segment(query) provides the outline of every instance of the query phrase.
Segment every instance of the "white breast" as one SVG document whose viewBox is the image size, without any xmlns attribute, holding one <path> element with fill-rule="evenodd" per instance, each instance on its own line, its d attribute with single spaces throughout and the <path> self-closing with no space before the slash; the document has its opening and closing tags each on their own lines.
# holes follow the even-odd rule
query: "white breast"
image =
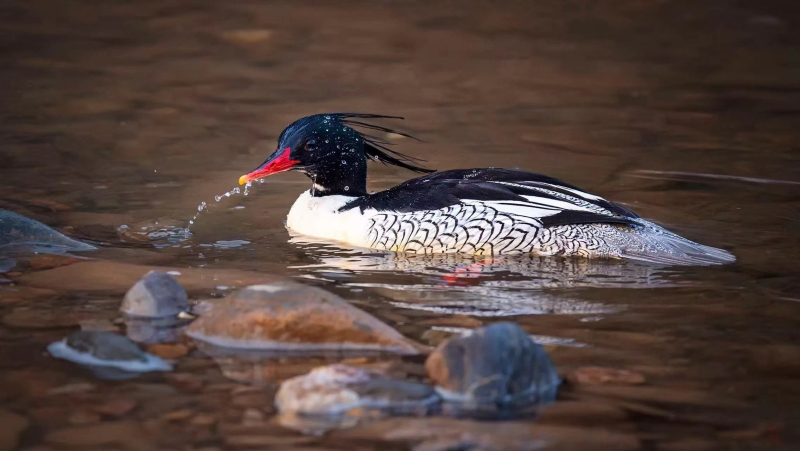
<svg viewBox="0 0 800 451">
<path fill-rule="evenodd" d="M 313 237 L 343 242 L 366 247 L 366 241 L 371 217 L 375 214 L 374 210 L 366 210 L 363 214 L 359 208 L 353 208 L 339 213 L 339 209 L 357 197 L 336 195 L 317 197 L 312 197 L 310 191 L 303 192 L 293 205 L 288 215 L 286 224 L 288 228 L 297 233 Z"/>
</svg>

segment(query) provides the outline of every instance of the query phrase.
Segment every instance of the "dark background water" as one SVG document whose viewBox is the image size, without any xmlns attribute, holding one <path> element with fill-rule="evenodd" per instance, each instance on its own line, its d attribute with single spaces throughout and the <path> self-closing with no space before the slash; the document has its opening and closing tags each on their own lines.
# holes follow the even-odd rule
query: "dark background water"
<svg viewBox="0 0 800 451">
<path fill-rule="evenodd" d="M 504 319 L 518 322 L 545 344 L 563 373 L 591 365 L 625 368 L 645 375 L 645 386 L 575 389 L 563 400 L 579 404 L 548 421 L 590 438 L 611 431 L 634 439 L 642 449 L 791 449 L 798 441 L 800 347 L 798 343 L 800 191 L 800 5 L 790 1 L 446 2 L 184 1 L 33 1 L 0 4 L 0 206 L 31 216 L 75 236 L 107 243 L 98 256 L 123 262 L 252 271 L 297 277 L 333 290 L 420 341 L 433 344 L 452 331 Z M 396 140 L 402 151 L 428 160 L 429 167 L 515 167 L 549 174 L 620 203 L 690 239 L 731 250 L 739 259 L 735 265 L 709 268 L 657 268 L 605 262 L 557 262 L 523 258 L 491 263 L 467 259 L 410 260 L 401 256 L 356 253 L 330 246 L 292 241 L 282 225 L 290 205 L 309 182 L 300 174 L 280 174 L 253 188 L 251 194 L 213 201 L 269 155 L 283 126 L 303 115 L 332 111 L 358 111 L 406 116 L 404 123 L 390 123 L 426 141 Z M 247 396 L 246 385 L 228 382 L 213 361 L 196 357 L 169 378 L 126 383 L 101 383 L 41 354 L 45 344 L 65 334 L 78 320 L 114 317 L 124 285 L 91 286 L 120 270 L 111 264 L 96 276 L 65 281 L 31 269 L 16 286 L 0 291 L 1 403 L 30 420 L 21 445 L 31 450 L 70 447 L 47 434 L 88 424 L 121 424 L 159 449 L 240 448 L 242 433 L 266 438 L 254 446 L 381 449 L 379 432 L 307 440 L 272 424 L 268 387 Z M 148 232 L 167 225 L 185 226 L 202 200 L 210 203 L 187 241 L 130 244 L 118 238 L 117 227 Z M 121 417 L 83 415 L 93 406 L 116 398 L 135 399 L 137 408 Z M 412 176 L 398 168 L 370 167 L 370 189 L 383 189 Z M 588 414 L 592 406 L 639 402 L 608 416 Z M 255 409 L 268 425 L 242 431 L 241 421 Z M 54 388 L 84 383 L 86 391 L 48 396 Z M 452 271 L 473 271 L 474 277 L 451 280 Z M 223 288 L 192 294 L 196 297 L 224 294 Z"/>
</svg>

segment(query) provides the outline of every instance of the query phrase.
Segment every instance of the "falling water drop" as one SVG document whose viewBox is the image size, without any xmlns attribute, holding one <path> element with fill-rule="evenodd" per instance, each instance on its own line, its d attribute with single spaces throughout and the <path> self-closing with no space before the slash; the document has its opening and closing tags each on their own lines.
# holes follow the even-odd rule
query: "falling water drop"
<svg viewBox="0 0 800 451">
<path fill-rule="evenodd" d="M 240 194 L 244 194 L 246 196 L 249 194 L 248 189 L 252 186 L 252 182 L 246 182 L 243 193 L 241 188 L 237 186 L 227 192 L 220 195 L 214 196 L 215 201 L 219 202 L 226 198 L 229 198 L 234 195 Z M 197 208 L 197 212 L 191 219 L 188 223 L 188 227 L 185 228 L 185 233 L 190 233 L 190 227 L 195 224 L 195 222 L 199 215 L 204 211 L 208 211 L 208 206 L 207 202 L 203 201 Z M 260 183 L 263 183 L 263 180 L 259 180 Z"/>
</svg>

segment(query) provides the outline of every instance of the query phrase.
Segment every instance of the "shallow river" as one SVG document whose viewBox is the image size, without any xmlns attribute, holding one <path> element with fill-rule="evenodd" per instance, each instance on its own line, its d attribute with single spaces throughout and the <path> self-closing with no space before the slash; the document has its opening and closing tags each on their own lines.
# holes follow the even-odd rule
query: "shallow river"
<svg viewBox="0 0 800 451">
<path fill-rule="evenodd" d="M 270 401 L 277 380 L 302 370 L 286 363 L 258 375 L 191 353 L 173 373 L 120 382 L 103 381 L 44 354 L 44 347 L 83 323 L 114 319 L 133 264 L 228 270 L 218 284 L 189 292 L 193 299 L 223 296 L 245 279 L 276 273 L 330 289 L 420 342 L 434 345 L 453 333 L 502 320 L 516 321 L 546 346 L 561 374 L 591 365 L 625 369 L 644 375 L 645 384 L 566 386 L 555 405 L 540 418 L 498 423 L 492 428 L 543 427 L 542 449 L 794 449 L 800 441 L 800 334 L 800 147 L 800 11 L 794 2 L 605 2 L 517 1 L 494 4 L 413 1 L 377 2 L 249 1 L 210 2 L 170 1 L 109 2 L 32 0 L 0 4 L 0 85 L 0 206 L 36 218 L 73 237 L 102 244 L 92 256 L 108 261 L 89 274 L 60 274 L 46 261 L 9 275 L 19 283 L 0 285 L 0 405 L 27 420 L 20 446 L 26 450 L 77 449 L 410 449 L 420 440 L 397 438 L 403 422 L 337 431 L 323 437 L 307 437 L 276 423 Z M 269 155 L 282 128 L 299 116 L 332 110 L 404 115 L 405 122 L 386 122 L 426 141 L 395 140 L 402 152 L 425 158 L 430 168 L 517 167 L 551 175 L 622 204 L 689 239 L 733 251 L 739 261 L 722 267 L 663 268 L 629 263 L 542 259 L 420 258 L 354 251 L 290 236 L 283 224 L 288 208 L 310 182 L 299 173 L 280 174 L 242 194 L 215 200 Z M 384 189 L 413 176 L 407 171 L 370 163 L 370 189 Z M 176 233 L 194 216 L 201 201 L 208 203 L 187 237 Z M 442 432 L 479 434 L 478 428 L 442 422 Z M 82 443 L 82 427 L 110 439 Z M 414 359 L 404 363 L 411 375 L 422 366 Z M 498 450 L 508 446 L 498 431 Z"/>
</svg>

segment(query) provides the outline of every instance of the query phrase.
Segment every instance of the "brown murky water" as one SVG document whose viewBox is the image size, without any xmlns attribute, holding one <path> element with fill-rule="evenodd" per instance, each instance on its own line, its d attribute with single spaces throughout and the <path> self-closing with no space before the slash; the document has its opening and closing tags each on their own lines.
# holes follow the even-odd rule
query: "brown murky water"
<svg viewBox="0 0 800 451">
<path fill-rule="evenodd" d="M 556 449 L 794 449 L 800 441 L 800 342 L 800 271 L 795 260 L 800 253 L 800 35 L 797 30 L 800 9 L 793 1 L 513 2 L 497 4 L 409 1 L 384 2 L 238 1 L 47 2 L 35 0 L 0 4 L 0 85 L 0 206 L 41 220 L 70 235 L 106 244 L 93 255 L 116 263 L 46 269 L 69 261 L 35 258 L 0 288 L 0 410 L 26 424 L 19 447 L 26 450 L 97 449 L 410 449 L 428 436 L 496 436 L 496 448 L 507 448 L 522 429 L 542 438 L 529 446 Z M 216 362 L 194 351 L 172 373 L 116 382 L 102 381 L 44 353 L 44 347 L 81 323 L 112 325 L 121 295 L 144 269 L 134 264 L 178 267 L 193 299 L 216 296 L 270 273 L 300 278 L 334 291 L 420 341 L 433 345 L 451 333 L 500 320 L 516 320 L 545 344 L 563 375 L 588 366 L 623 368 L 645 376 L 644 385 L 571 384 L 539 420 L 475 424 L 450 420 L 390 420 L 313 438 L 277 425 L 271 404 L 275 381 L 308 368 L 288 362 L 256 370 L 249 363 Z M 309 182 L 300 174 L 282 174 L 254 187 L 250 195 L 214 200 L 269 154 L 282 127 L 299 116 L 326 111 L 362 111 L 406 116 L 403 128 L 428 142 L 397 141 L 406 153 L 427 158 L 431 167 L 518 167 L 550 174 L 625 205 L 690 239 L 731 250 L 740 260 L 732 266 L 705 268 L 655 268 L 630 264 L 519 259 L 492 262 L 446 259 L 414 260 L 383 254 L 362 254 L 292 239 L 282 225 L 290 204 Z M 185 226 L 202 200 L 210 203 L 188 239 L 130 240 L 134 232 L 152 232 L 165 225 Z M 412 174 L 374 164 L 370 184 L 375 189 L 393 186 Z M 208 281 L 187 268 L 215 269 L 218 280 Z M 413 358 L 397 367 L 412 375 L 422 367 Z M 120 241 L 118 227 L 129 226 L 128 240 Z"/>
</svg>

